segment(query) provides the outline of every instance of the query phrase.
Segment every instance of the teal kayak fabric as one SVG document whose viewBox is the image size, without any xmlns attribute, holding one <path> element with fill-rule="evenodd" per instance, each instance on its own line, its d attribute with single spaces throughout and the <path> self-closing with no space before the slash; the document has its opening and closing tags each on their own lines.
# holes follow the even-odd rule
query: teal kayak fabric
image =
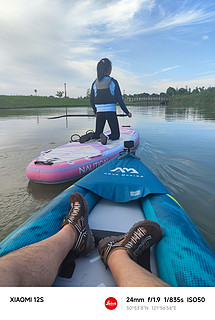
<svg viewBox="0 0 215 320">
<path fill-rule="evenodd" d="M 147 167 L 139 160 L 135 158 L 131 157 L 127 157 L 118 161 L 118 158 L 114 158 L 104 165 L 96 169 L 96 171 L 92 172 L 77 182 L 76 181 L 76 185 L 91 191 L 104 198 L 116 202 L 126 202 L 134 200 L 145 197 L 150 194 L 163 194 L 168 193 L 167 189 Z"/>
<path fill-rule="evenodd" d="M 0 243 L 0 257 L 11 252 L 26 246 L 43 240 L 53 235 L 59 231 L 61 227 L 64 218 L 67 214 L 70 208 L 70 195 L 74 192 L 78 192 L 82 194 L 86 198 L 90 212 L 100 198 L 98 196 L 90 192 L 75 185 L 73 185 L 67 189 L 60 194 L 49 202 L 49 203 L 39 210 L 31 217 L 7 237 Z"/>
<path fill-rule="evenodd" d="M 180 205 L 149 169 L 140 160 L 130 157 L 119 160 L 115 158 L 103 165 L 86 176 L 64 191 L 36 213 L 16 230 L 0 243 L 0 257 L 10 252 L 47 238 L 59 231 L 64 217 L 67 213 L 70 207 L 70 195 L 74 192 L 79 192 L 84 195 L 87 201 L 90 212 L 101 198 L 105 198 L 117 202 L 128 202 L 132 200 L 140 199 L 139 203 L 141 207 L 146 219 L 158 222 L 162 228 L 162 238 L 155 247 L 157 265 L 159 277 L 173 286 L 184 287 L 200 287 L 215 286 L 215 254 L 208 244 L 204 239 L 198 229 Z"/>
<path fill-rule="evenodd" d="M 203 237 L 196 226 L 183 209 L 171 195 L 167 194 L 165 195 L 151 195 L 145 199 L 141 199 L 141 203 L 147 220 L 153 220 L 160 224 L 162 231 L 162 238 L 156 246 L 156 257 L 159 276 L 160 278 L 173 286 L 180 287 L 208 287 L 206 286 L 215 287 L 215 254 Z"/>
</svg>

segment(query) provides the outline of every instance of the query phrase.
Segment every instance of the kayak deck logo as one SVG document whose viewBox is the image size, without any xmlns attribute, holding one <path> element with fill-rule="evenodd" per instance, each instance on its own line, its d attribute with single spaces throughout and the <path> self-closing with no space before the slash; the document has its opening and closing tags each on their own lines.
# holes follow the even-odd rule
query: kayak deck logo
<svg viewBox="0 0 215 320">
<path fill-rule="evenodd" d="M 125 168 L 118 167 L 109 171 L 113 172 L 117 172 L 120 173 L 118 172 L 125 173 L 140 174 L 133 168 L 129 168 L 123 167 Z"/>
<path fill-rule="evenodd" d="M 117 301 L 114 297 L 110 297 L 106 299 L 105 302 L 105 307 L 110 310 L 114 310 L 117 306 L 118 305 Z"/>
<path fill-rule="evenodd" d="M 124 177 L 122 176 L 138 177 L 138 178 L 141 177 L 141 178 L 144 176 L 140 175 L 140 173 L 134 168 L 121 167 L 117 167 L 113 169 L 112 169 L 108 172 L 103 173 L 107 175 L 117 176 L 121 176 Z"/>
</svg>

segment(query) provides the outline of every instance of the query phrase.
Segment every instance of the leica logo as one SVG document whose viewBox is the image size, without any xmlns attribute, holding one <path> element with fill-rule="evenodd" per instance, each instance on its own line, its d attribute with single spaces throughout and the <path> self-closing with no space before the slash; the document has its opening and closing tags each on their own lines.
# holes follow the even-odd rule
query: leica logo
<svg viewBox="0 0 215 320">
<path fill-rule="evenodd" d="M 105 302 L 105 307 L 110 310 L 112 310 L 116 308 L 118 304 L 116 299 L 114 297 L 110 297 L 106 299 Z"/>
</svg>

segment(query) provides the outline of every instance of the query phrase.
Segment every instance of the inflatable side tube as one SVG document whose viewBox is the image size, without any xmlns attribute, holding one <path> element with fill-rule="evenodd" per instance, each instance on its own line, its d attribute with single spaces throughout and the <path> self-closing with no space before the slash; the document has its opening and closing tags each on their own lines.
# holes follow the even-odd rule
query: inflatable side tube
<svg viewBox="0 0 215 320">
<path fill-rule="evenodd" d="M 100 198 L 96 195 L 84 189 L 74 185 L 64 191 L 41 209 L 37 212 L 6 238 L 0 243 L 0 257 L 10 252 L 31 244 L 38 242 L 47 238 L 51 236 L 59 231 L 63 220 L 70 208 L 70 195 L 74 192 L 78 192 L 84 195 L 88 203 L 89 210 L 90 212 L 96 203 Z"/>
<path fill-rule="evenodd" d="M 165 195 L 151 195 L 141 200 L 142 205 L 146 219 L 156 221 L 161 225 L 163 232 L 162 238 L 156 247 L 156 257 L 159 276 L 165 281 L 174 286 L 187 287 L 200 286 L 204 287 L 209 286 L 215 287 L 215 255 L 214 253 L 197 228 L 179 204 L 169 193 Z"/>
</svg>

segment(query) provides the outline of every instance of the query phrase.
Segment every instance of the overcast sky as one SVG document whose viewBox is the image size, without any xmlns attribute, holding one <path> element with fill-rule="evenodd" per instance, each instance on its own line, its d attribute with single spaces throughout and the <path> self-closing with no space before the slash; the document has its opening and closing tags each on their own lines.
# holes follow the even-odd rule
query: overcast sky
<svg viewBox="0 0 215 320">
<path fill-rule="evenodd" d="M 106 57 L 112 61 L 113 67 L 112 76 L 119 81 L 122 92 L 129 94 L 144 92 L 157 93 L 164 91 L 170 86 L 177 87 L 215 86 L 215 0 L 92 0 L 0 0 L 0 94 L 17 94 L 24 95 L 35 94 L 33 90 L 37 89 L 39 95 L 55 95 L 58 90 L 64 90 L 64 83 L 67 83 L 67 90 L 70 97 L 84 96 L 96 76 L 96 64 L 101 58 Z"/>
</svg>

